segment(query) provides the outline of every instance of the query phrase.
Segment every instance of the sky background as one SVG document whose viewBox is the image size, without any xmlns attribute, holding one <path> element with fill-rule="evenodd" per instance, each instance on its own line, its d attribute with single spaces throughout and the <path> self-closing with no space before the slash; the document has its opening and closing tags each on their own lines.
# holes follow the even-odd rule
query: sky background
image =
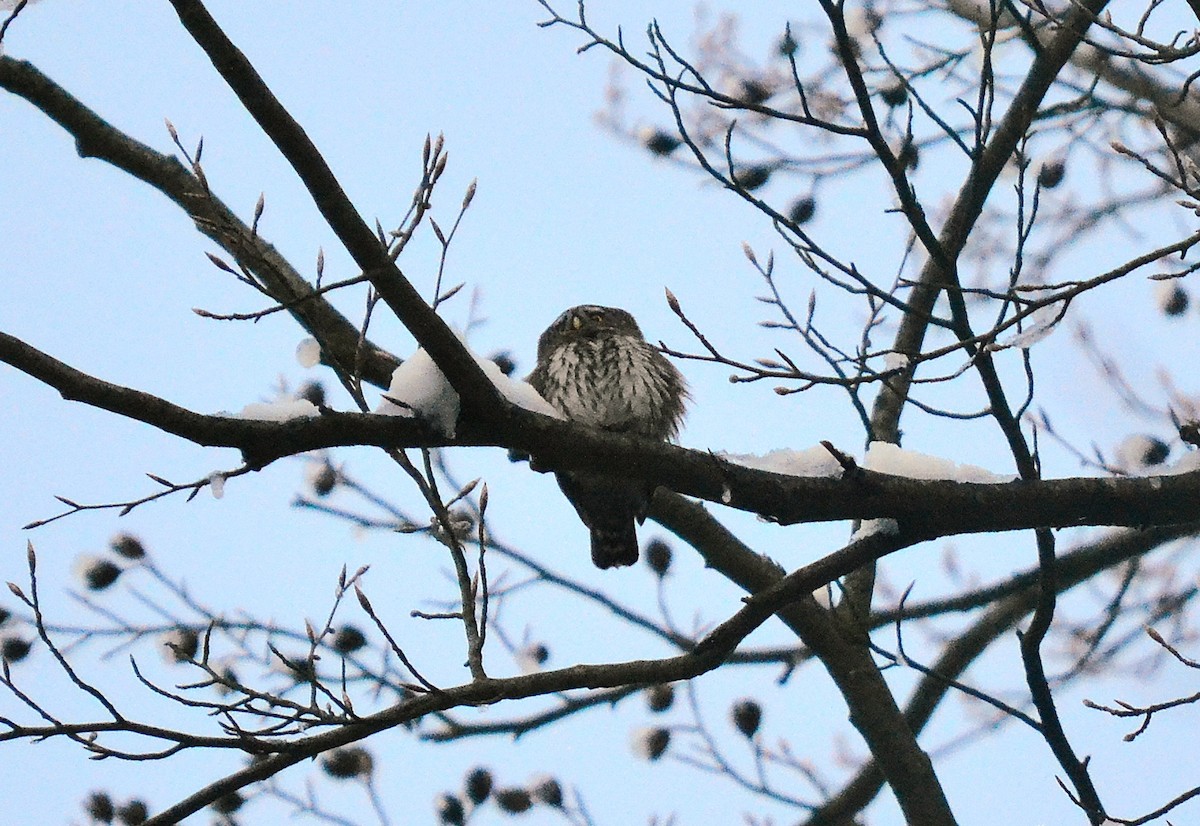
<svg viewBox="0 0 1200 826">
<path fill-rule="evenodd" d="M 435 198 L 435 217 L 448 227 L 471 180 L 479 190 L 450 251 L 447 281 L 469 286 L 444 310 L 450 322 L 465 325 L 472 292 L 485 322 L 471 331 L 477 352 L 510 351 L 524 375 L 533 365 L 537 335 L 566 307 L 587 302 L 633 311 L 649 339 L 695 349 L 662 297 L 671 288 L 695 322 L 748 358 L 768 353 L 778 335 L 761 329 L 760 282 L 741 249 L 776 250 L 800 308 L 812 286 L 761 216 L 715 185 L 615 138 L 596 124 L 613 63 L 598 51 L 576 56 L 577 38 L 565 29 L 539 29 L 544 11 L 526 3 L 208 3 L 210 10 L 313 139 L 366 219 L 393 226 L 410 203 L 425 135 L 444 133 L 450 161 Z M 0 578 L 26 584 L 25 542 L 38 548 L 47 613 L 65 623 L 89 616 L 62 587 L 78 554 L 99 553 L 118 530 L 140 535 L 163 569 L 182 576 L 196 600 L 231 614 L 240 606 L 297 628 L 328 613 L 339 569 L 371 565 L 365 589 L 437 682 L 458 682 L 459 629 L 408 619 L 411 608 L 432 609 L 453 592 L 440 546 L 392 535 L 365 535 L 338 521 L 288 506 L 304 479 L 305 463 L 294 459 L 229 483 L 223 500 L 169 498 L 117 519 L 114 513 L 77 515 L 29 533 L 21 526 L 59 511 L 55 493 L 83 502 L 122 501 L 152 492 L 148 471 L 182 483 L 237 465 L 234 453 L 196 448 L 141 425 L 62 400 L 26 375 L 0 365 L 0 452 L 9 471 L 0 480 Z M 283 313 L 254 324 L 205 321 L 190 311 L 247 312 L 264 304 L 204 258 L 212 247 L 162 195 L 95 160 L 80 160 L 66 134 L 21 99 L 0 95 L 0 328 L 79 369 L 201 412 L 236 410 L 314 377 L 293 356 L 303 334 Z M 323 248 L 327 280 L 357 274 L 295 178 L 181 28 L 167 3 L 52 1 L 30 6 L 5 39 L 6 54 L 28 60 L 118 127 L 162 152 L 172 152 L 165 117 L 190 147 L 203 135 L 205 173 L 219 197 L 247 220 L 265 192 L 260 232 L 309 277 Z M 725 783 L 669 761 L 653 766 L 629 757 L 629 731 L 652 721 L 636 697 L 512 744 L 497 739 L 430 748 L 396 732 L 375 739 L 381 789 L 397 823 L 432 822 L 431 800 L 475 764 L 491 764 L 503 786 L 547 770 L 580 789 L 596 822 L 615 824 L 678 811 L 680 823 L 736 822 L 745 809 L 794 821 L 787 808 L 748 803 Z M 188 755 L 161 764 L 92 763 L 74 745 L 6 744 L 0 806 L 47 823 L 82 821 L 78 802 L 90 787 L 146 797 L 156 810 L 240 764 L 238 757 Z M 778 398 L 767 385 L 730 384 L 727 368 L 684 362 L 694 402 L 681 442 L 691 448 L 752 452 L 831 441 L 851 453 L 861 450 L 861 431 L 832 391 Z M 643 568 L 598 576 L 586 562 L 585 533 L 550 479 L 509 464 L 500 451 L 457 451 L 452 460 L 462 479 L 487 476 L 498 537 L 632 604 L 654 605 L 654 578 Z M 1034 734 L 1009 725 L 1003 737 L 944 762 L 941 773 L 962 823 L 1063 823 L 1074 815 Z M 696 681 L 707 719 L 723 733 L 729 700 L 752 693 L 768 707 L 764 733 L 821 763 L 835 750 L 861 755 L 859 741 L 845 738 L 844 707 L 817 672 L 777 686 L 768 675 L 731 670 Z M 1190 744 L 1181 728 L 1162 724 L 1131 746 L 1118 745 L 1125 728 L 1080 707 L 1076 693 L 1061 699 L 1082 753 L 1104 748 L 1113 757 L 1093 764 L 1102 786 L 1139 809 L 1180 791 L 1150 771 L 1125 790 L 1127 772 Z M 655 639 L 597 637 L 586 613 L 549 595 L 537 606 L 513 600 L 509 636 L 547 641 L 554 666 L 668 654 Z M 1062 345 L 1038 365 L 1055 424 L 1111 446 L 1130 431 L 1094 393 L 1096 379 L 1079 352 Z M 881 213 L 891 200 L 880 183 L 864 179 L 837 202 L 820 201 L 814 227 L 857 260 L 895 269 L 887 246 L 902 236 Z M 1124 322 L 1108 341 L 1149 377 L 1160 352 L 1195 344 L 1193 331 L 1143 334 L 1159 320 L 1144 282 L 1114 288 L 1111 305 L 1083 302 L 1098 317 L 1120 308 Z M 987 422 L 943 431 L 941 423 L 909 413 L 906 446 L 1006 473 L 1012 471 Z M 735 609 L 739 594 L 678 546 L 671 602 L 682 627 L 720 619 Z M 792 569 L 840 546 L 846 525 L 785 531 L 737 514 L 727 524 Z M 682 44 L 696 29 L 693 3 L 627 1 L 590 5 L 593 25 L 635 39 L 652 16 Z M 40 649 L 13 674 L 66 720 L 97 716 Z M 187 719 L 134 684 L 119 648 L 104 661 L 82 656 L 87 674 L 165 720 Z M 922 598 L 936 593 L 941 555 L 964 540 L 907 551 L 888 576 Z M 969 544 L 978 570 L 991 577 L 1033 563 L 1032 541 L 1010 536 Z M 351 473 L 399 501 L 412 502 L 406 479 L 366 450 L 338 455 Z M 784 17 L 747 12 L 741 26 L 744 50 L 766 62 Z M 400 259 L 407 277 L 428 297 L 437 267 L 437 245 L 426 235 Z M 954 699 L 923 741 L 936 750 L 974 713 Z M 371 823 L 358 790 L 322 783 L 321 799 Z M 662 122 L 640 80 L 626 76 L 632 121 Z M 378 318 L 374 339 L 403 357 L 414 345 L 399 324 Z M 184 679 L 142 647 L 136 655 L 165 684 Z M 984 666 L 1013 675 L 1015 642 L 1010 638 Z M 100 595 L 131 617 L 154 618 L 154 612 L 117 593 Z M 1189 690 L 1168 672 L 1141 700 Z M 247 823 L 268 823 L 280 812 L 265 803 L 247 810 Z M 881 826 L 900 822 L 886 795 L 873 809 Z M 1060 476 L 1078 470 L 1049 446 L 1047 458 Z M 767 191 L 784 204 L 803 188 L 784 182 Z M 829 325 L 859 325 L 862 318 L 835 308 Z M 785 643 L 781 629 L 767 626 L 753 641 Z M 301 790 L 304 769 L 294 769 L 279 782 Z M 361 298 L 338 304 L 354 320 L 361 315 Z M 498 674 L 515 668 L 496 651 Z M 154 593 L 144 577 L 127 586 Z M 1108 700 L 1101 682 L 1088 696 Z M 535 813 L 525 823 L 558 822 Z M 4 694 L 0 714 L 16 713 Z"/>
</svg>

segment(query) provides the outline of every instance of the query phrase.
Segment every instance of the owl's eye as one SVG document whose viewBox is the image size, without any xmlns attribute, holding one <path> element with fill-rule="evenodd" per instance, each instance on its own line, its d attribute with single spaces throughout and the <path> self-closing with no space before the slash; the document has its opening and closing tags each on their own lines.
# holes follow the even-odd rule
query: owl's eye
<svg viewBox="0 0 1200 826">
<path fill-rule="evenodd" d="M 577 330 L 581 328 L 583 324 L 582 318 L 577 314 L 572 316 L 571 321 L 571 325 L 572 329 Z"/>
</svg>

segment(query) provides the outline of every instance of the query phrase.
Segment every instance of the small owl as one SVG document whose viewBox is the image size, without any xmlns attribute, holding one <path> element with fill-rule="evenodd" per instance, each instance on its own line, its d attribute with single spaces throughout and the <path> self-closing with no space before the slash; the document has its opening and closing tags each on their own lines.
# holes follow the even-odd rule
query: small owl
<svg viewBox="0 0 1200 826">
<path fill-rule="evenodd" d="M 646 341 L 633 317 L 625 310 L 585 304 L 565 311 L 539 338 L 537 364 L 527 381 L 547 400 L 571 420 L 610 431 L 663 440 L 675 436 L 683 416 L 687 390 L 682 374 L 653 346 Z M 589 472 L 561 472 L 556 475 L 560 487 L 590 531 L 592 560 L 599 569 L 631 565 L 639 559 L 635 524 L 644 520 L 654 486 L 646 482 Z"/>
</svg>

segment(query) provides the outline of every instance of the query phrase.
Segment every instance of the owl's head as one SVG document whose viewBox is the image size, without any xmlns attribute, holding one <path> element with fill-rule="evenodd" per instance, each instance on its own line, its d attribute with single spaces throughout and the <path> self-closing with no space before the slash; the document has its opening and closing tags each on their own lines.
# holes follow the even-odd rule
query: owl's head
<svg viewBox="0 0 1200 826">
<path fill-rule="evenodd" d="M 563 344 L 582 339 L 594 338 L 611 335 L 624 335 L 642 339 L 643 335 L 632 315 L 622 309 L 595 305 L 581 305 L 569 309 L 560 315 L 540 337 L 538 350 L 540 358 L 554 348 Z"/>
</svg>

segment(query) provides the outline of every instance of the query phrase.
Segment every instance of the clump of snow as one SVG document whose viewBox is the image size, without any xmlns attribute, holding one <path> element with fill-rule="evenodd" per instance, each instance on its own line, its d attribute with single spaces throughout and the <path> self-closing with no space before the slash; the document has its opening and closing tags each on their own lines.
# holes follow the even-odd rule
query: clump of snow
<svg viewBox="0 0 1200 826">
<path fill-rule="evenodd" d="M 509 401 L 524 409 L 554 418 L 565 419 L 564 414 L 548 402 L 527 382 L 513 379 L 505 375 L 495 363 L 489 359 L 482 359 L 476 355 L 475 358 L 491 381 Z"/>
<path fill-rule="evenodd" d="M 252 403 L 247 405 L 234 417 L 248 420 L 281 422 L 297 418 L 311 417 L 319 415 L 319 410 L 313 403 L 305 399 L 286 399 L 271 403 Z"/>
<path fill-rule="evenodd" d="M 867 469 L 881 473 L 915 479 L 932 480 L 947 480 L 970 483 L 1000 483 L 1013 481 L 1016 477 L 1012 475 L 998 475 L 974 465 L 958 464 L 950 460 L 904 449 L 890 443 L 872 442 L 868 447 L 863 464 Z"/>
<path fill-rule="evenodd" d="M 1158 438 L 1144 434 L 1134 434 L 1125 438 L 1116 449 L 1116 460 L 1119 466 L 1126 471 L 1133 474 L 1155 472 L 1170 455 L 1170 446 Z"/>
<path fill-rule="evenodd" d="M 418 416 L 449 436 L 453 436 L 460 406 L 459 398 L 433 360 L 424 349 L 418 349 L 412 356 L 404 361 L 394 370 L 388 390 L 375 412 L 380 414 L 410 417 Z"/>
<path fill-rule="evenodd" d="M 428 353 L 422 347 L 394 370 L 388 391 L 375 412 L 380 414 L 410 417 L 418 416 L 448 436 L 454 436 L 460 405 L 458 396 Z M 478 355 L 467 347 L 468 351 L 487 377 L 506 399 L 522 408 L 556 418 L 564 418 L 560 412 L 546 401 L 528 384 L 506 376 L 492 360 Z"/>
<path fill-rule="evenodd" d="M 1062 307 L 1057 304 L 1050 304 L 1036 310 L 1029 315 L 1024 331 L 1016 334 L 1003 341 L 996 341 L 990 349 L 998 350 L 1012 348 L 1028 349 L 1048 336 L 1058 327 L 1058 323 L 1062 318 Z"/>
<path fill-rule="evenodd" d="M 208 477 L 209 486 L 212 495 L 215 499 L 219 499 L 223 498 L 226 479 L 225 475 L 219 472 L 215 472 Z"/>
<path fill-rule="evenodd" d="M 998 475 L 977 466 L 956 463 L 950 460 L 904 449 L 888 443 L 872 442 L 868 448 L 862 464 L 867 469 L 886 474 L 916 479 L 953 481 L 979 483 L 1000 483 L 1013 481 L 1016 477 L 1011 475 Z M 729 462 L 754 469 L 800 477 L 827 477 L 840 478 L 845 470 L 828 449 L 821 445 L 801 450 L 779 448 L 764 454 L 748 454 L 716 453 L 719 457 Z"/>
<path fill-rule="evenodd" d="M 860 541 L 876 534 L 893 535 L 899 533 L 899 525 L 896 519 L 890 518 L 864 519 L 858 528 L 850 537 L 851 542 Z"/>
<path fill-rule="evenodd" d="M 1194 450 L 1183 454 L 1179 460 L 1159 471 L 1160 475 L 1178 475 L 1195 471 L 1200 470 L 1200 450 Z"/>
<path fill-rule="evenodd" d="M 909 357 L 905 354 L 893 351 L 890 351 L 884 354 L 884 365 L 886 370 L 906 369 L 910 363 Z"/>
<path fill-rule="evenodd" d="M 998 348 L 1011 348 L 1028 349 L 1048 336 L 1054 330 L 1054 325 L 1040 325 L 1012 337 L 1006 341 L 998 344 Z"/>
<path fill-rule="evenodd" d="M 782 448 L 773 450 L 765 454 L 745 454 L 719 453 L 717 455 L 729 462 L 750 468 L 799 477 L 840 477 L 843 471 L 842 467 L 830 452 L 824 447 L 819 445 L 803 450 L 798 450 Z"/>
<path fill-rule="evenodd" d="M 836 595 L 834 585 L 831 583 L 820 587 L 812 592 L 812 596 L 821 607 L 828 609 L 835 607 L 838 601 Z"/>
<path fill-rule="evenodd" d="M 297 344 L 296 355 L 298 363 L 305 368 L 311 368 L 316 366 L 320 362 L 321 349 L 319 343 L 313 338 L 309 337 L 304 339 Z"/>
</svg>

